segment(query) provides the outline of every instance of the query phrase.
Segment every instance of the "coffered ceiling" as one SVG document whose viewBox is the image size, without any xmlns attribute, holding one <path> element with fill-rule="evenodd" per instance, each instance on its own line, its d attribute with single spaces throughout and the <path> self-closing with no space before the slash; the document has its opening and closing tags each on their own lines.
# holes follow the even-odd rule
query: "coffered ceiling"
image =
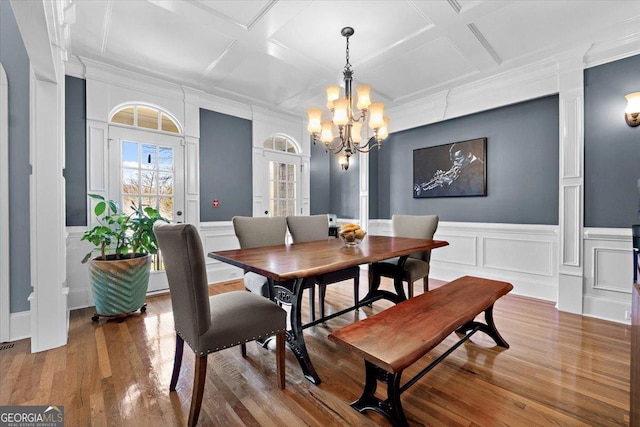
<svg viewBox="0 0 640 427">
<path fill-rule="evenodd" d="M 341 27 L 350 26 L 356 30 L 350 41 L 350 60 L 355 71 L 355 85 L 366 82 L 374 88 L 373 98 L 393 107 L 480 79 L 543 60 L 573 49 L 582 49 L 615 39 L 626 39 L 628 43 L 640 43 L 640 1 L 546 1 L 420 0 L 332 1 L 253 0 L 249 1 L 105 0 L 76 0 L 67 7 L 70 16 L 75 12 L 75 22 L 69 26 L 68 52 L 72 57 L 87 58 L 128 70 L 142 73 L 246 103 L 274 107 L 302 116 L 308 107 L 324 105 L 324 86 L 341 82 L 345 56 L 345 39 L 340 34 Z"/>
</svg>

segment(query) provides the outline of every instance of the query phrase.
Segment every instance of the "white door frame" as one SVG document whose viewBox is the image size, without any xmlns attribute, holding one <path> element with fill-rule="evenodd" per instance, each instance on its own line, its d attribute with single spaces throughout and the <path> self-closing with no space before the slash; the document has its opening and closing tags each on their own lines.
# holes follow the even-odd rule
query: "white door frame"
<svg viewBox="0 0 640 427">
<path fill-rule="evenodd" d="M 181 136 L 145 130 L 141 128 L 127 128 L 110 124 L 108 128 L 109 148 L 109 187 L 110 191 L 109 198 L 113 200 L 121 200 L 121 156 L 120 143 L 122 139 L 130 140 L 136 142 L 148 142 L 149 144 L 170 146 L 175 148 L 174 168 L 182 172 L 174 174 L 174 186 L 177 190 L 174 195 L 174 216 L 175 222 L 185 222 L 185 148 L 184 140 Z M 165 271 L 152 271 L 150 275 L 148 293 L 152 294 L 167 291 L 169 287 Z M 177 215 L 177 211 L 182 212 L 181 216 Z"/>
<path fill-rule="evenodd" d="M 276 161 L 282 163 L 294 164 L 297 170 L 296 181 L 296 211 L 295 215 L 302 215 L 302 176 L 303 172 L 302 168 L 303 160 L 300 154 L 287 153 L 278 151 L 265 149 L 263 153 L 265 161 L 264 164 L 263 177 L 266 178 L 259 180 L 262 184 L 261 192 L 264 196 L 265 204 L 265 211 L 269 210 L 268 217 L 273 214 L 270 209 L 270 197 L 269 186 L 270 182 L 269 169 L 269 161 Z"/>
<path fill-rule="evenodd" d="M 10 340 L 10 262 L 9 233 L 9 192 L 8 181 L 9 177 L 8 168 L 8 84 L 6 74 L 0 62 L 0 342 L 5 342 Z"/>
</svg>

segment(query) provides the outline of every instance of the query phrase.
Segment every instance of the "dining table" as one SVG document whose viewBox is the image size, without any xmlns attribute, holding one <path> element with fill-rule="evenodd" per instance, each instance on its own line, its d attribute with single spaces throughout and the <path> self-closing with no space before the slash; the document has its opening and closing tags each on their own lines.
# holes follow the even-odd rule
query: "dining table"
<svg viewBox="0 0 640 427">
<path fill-rule="evenodd" d="M 322 382 L 312 363 L 304 340 L 303 329 L 310 327 L 365 305 L 369 305 L 377 300 L 384 299 L 397 303 L 406 299 L 403 288 L 401 272 L 409 255 L 449 245 L 446 241 L 438 240 L 368 235 L 357 246 L 348 246 L 340 239 L 335 238 L 290 244 L 208 252 L 209 257 L 266 277 L 269 284 L 269 297 L 277 303 L 290 305 L 290 329 L 286 333 L 287 346 L 292 350 L 300 365 L 304 376 L 316 386 Z M 369 293 L 355 305 L 312 322 L 303 324 L 301 314 L 303 290 L 315 285 L 314 278 L 319 275 L 331 273 L 345 268 L 378 262 L 398 256 L 398 273 L 394 279 L 394 292 L 380 289 L 380 277 L 373 277 L 369 284 Z"/>
</svg>

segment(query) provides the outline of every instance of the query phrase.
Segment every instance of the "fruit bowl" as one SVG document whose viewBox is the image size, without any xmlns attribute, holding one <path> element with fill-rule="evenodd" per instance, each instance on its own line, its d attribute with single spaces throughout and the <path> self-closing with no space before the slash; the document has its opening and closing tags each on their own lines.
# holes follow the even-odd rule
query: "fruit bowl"
<svg viewBox="0 0 640 427">
<path fill-rule="evenodd" d="M 342 226 L 339 233 L 339 236 L 345 244 L 347 246 L 355 246 L 359 244 L 363 240 L 367 233 L 356 224 L 347 224 Z"/>
</svg>

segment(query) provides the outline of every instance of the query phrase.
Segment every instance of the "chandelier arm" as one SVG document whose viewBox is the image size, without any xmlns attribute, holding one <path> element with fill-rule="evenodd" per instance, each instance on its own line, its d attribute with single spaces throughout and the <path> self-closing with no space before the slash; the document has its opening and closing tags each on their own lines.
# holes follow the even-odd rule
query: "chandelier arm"
<svg viewBox="0 0 640 427">
<path fill-rule="evenodd" d="M 341 143 L 340 144 L 339 146 L 335 147 L 330 144 L 332 143 L 326 143 L 325 146 L 327 150 L 334 154 L 337 154 L 343 151 L 344 148 L 345 150 L 345 144 Z"/>
<path fill-rule="evenodd" d="M 382 145 L 382 141 L 378 141 L 376 137 L 377 136 L 372 136 L 365 145 L 359 144 L 354 146 L 355 150 L 362 153 L 367 153 L 371 151 L 373 149 L 377 147 L 380 148 Z"/>
</svg>

